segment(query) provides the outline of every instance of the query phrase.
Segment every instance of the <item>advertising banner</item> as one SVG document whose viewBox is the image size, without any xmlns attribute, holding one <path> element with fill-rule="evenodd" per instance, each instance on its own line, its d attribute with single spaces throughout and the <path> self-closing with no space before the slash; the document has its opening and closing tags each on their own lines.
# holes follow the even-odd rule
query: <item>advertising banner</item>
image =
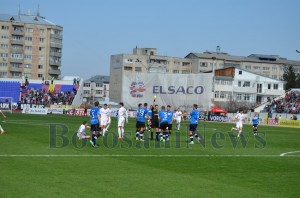
<svg viewBox="0 0 300 198">
<path fill-rule="evenodd" d="M 204 110 L 209 110 L 210 99 L 212 98 L 212 73 L 186 74 L 167 74 L 149 73 L 147 74 L 127 74 L 123 76 L 122 99 L 126 107 L 137 108 L 138 104 L 147 102 L 148 104 L 152 104 L 154 97 L 156 97 L 156 103 L 160 105 L 171 105 L 173 110 L 175 108 L 187 109 L 191 109 L 193 104 L 198 104 L 199 109 Z"/>
</svg>

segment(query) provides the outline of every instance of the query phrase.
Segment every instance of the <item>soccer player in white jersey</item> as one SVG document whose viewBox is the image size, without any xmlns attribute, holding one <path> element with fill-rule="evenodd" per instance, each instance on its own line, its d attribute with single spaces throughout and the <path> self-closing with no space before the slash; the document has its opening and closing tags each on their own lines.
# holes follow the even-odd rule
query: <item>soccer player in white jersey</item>
<svg viewBox="0 0 300 198">
<path fill-rule="evenodd" d="M 128 122 L 128 116 L 127 111 L 124 107 L 124 103 L 122 102 L 121 102 L 119 103 L 120 107 L 118 110 L 118 136 L 119 134 L 118 139 L 124 139 L 124 126 L 125 120 L 127 124 Z"/>
<path fill-rule="evenodd" d="M 83 121 L 83 122 L 79 128 L 77 132 L 77 137 L 78 135 L 79 140 L 84 139 L 90 139 L 90 136 L 87 135 L 85 131 L 86 128 L 90 128 L 88 125 L 87 121 Z"/>
<path fill-rule="evenodd" d="M 107 107 L 107 104 L 103 104 L 105 105 L 100 109 L 100 115 L 101 117 L 100 122 L 100 126 L 102 129 L 103 137 L 105 134 L 106 130 L 106 126 L 107 126 L 110 115 L 110 111 Z"/>
<path fill-rule="evenodd" d="M 176 126 L 177 130 L 180 130 L 180 125 L 182 118 L 183 120 L 183 115 L 182 111 L 180 111 L 179 107 L 175 113 Z"/>
<path fill-rule="evenodd" d="M 5 132 L 1 125 L 0 124 L 0 128 L 1 134 L 5 133 Z M 0 110 L 0 112 L 4 118 L 6 118 L 5 114 Z"/>
<path fill-rule="evenodd" d="M 236 128 L 233 127 L 231 130 L 233 131 L 234 130 L 238 132 L 238 137 L 240 137 L 240 135 L 242 132 L 243 125 L 243 121 L 244 121 L 246 117 L 245 116 L 243 113 L 243 109 L 242 111 L 240 108 L 239 113 L 236 114 L 234 118 L 236 122 Z"/>
<path fill-rule="evenodd" d="M 109 116 L 108 121 L 106 128 L 107 133 L 108 131 L 109 126 L 110 128 L 111 120 L 111 116 Z M 109 115 L 111 115 L 111 105 L 108 105 Z"/>
</svg>

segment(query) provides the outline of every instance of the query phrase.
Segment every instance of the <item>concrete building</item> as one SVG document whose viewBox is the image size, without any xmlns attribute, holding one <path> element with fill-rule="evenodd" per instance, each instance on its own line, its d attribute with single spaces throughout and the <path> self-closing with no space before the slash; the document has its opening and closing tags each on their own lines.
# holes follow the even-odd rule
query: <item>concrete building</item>
<svg viewBox="0 0 300 198">
<path fill-rule="evenodd" d="M 31 79 L 46 79 L 58 78 L 61 73 L 60 67 L 61 65 L 62 51 L 63 27 L 55 24 L 51 22 L 44 17 L 40 16 L 39 12 L 35 15 L 29 14 L 21 14 L 20 11 L 18 15 L 0 14 L 0 78 L 22 78 L 22 75 Z"/>
<path fill-rule="evenodd" d="M 231 101 L 241 102 L 255 104 L 253 105 L 264 103 L 272 99 L 285 93 L 284 86 L 285 82 L 283 81 L 256 74 L 245 70 L 233 67 L 227 67 L 229 68 L 219 69 L 215 70 L 214 95 L 214 103 L 224 107 L 225 106 L 221 104 Z"/>
<path fill-rule="evenodd" d="M 109 99 L 109 94 L 110 96 L 109 90 L 110 82 L 110 78 L 111 77 L 107 76 L 96 75 L 87 80 L 86 79 L 83 83 L 83 103 L 93 104 L 96 101 L 100 101 L 98 102 L 104 101 Z M 109 102 L 108 100 L 107 103 Z"/>
<path fill-rule="evenodd" d="M 156 48 L 133 48 L 133 54 L 120 54 L 111 56 L 110 65 L 110 85 L 112 89 L 110 91 L 110 99 L 113 101 L 121 101 L 122 76 L 127 74 L 140 73 L 175 73 L 173 74 L 183 73 L 184 74 L 191 73 L 192 69 L 191 60 L 186 58 L 182 58 L 162 56 L 157 55 L 157 51 Z"/>
<path fill-rule="evenodd" d="M 205 52 L 203 53 L 190 53 L 184 58 L 190 59 L 192 66 L 192 72 L 195 73 L 204 72 L 216 69 L 220 69 L 224 68 L 233 67 L 241 69 L 252 72 L 257 74 L 275 79 L 281 79 L 284 72 L 284 67 L 287 66 L 293 65 L 296 73 L 300 73 L 300 61 L 288 60 L 277 55 L 270 55 L 252 54 L 246 57 L 240 56 L 232 56 L 227 53 L 219 52 Z"/>
<path fill-rule="evenodd" d="M 157 48 L 134 48 L 132 54 L 120 54 L 111 56 L 110 65 L 110 98 L 113 102 L 121 100 L 123 76 L 127 74 L 158 73 L 170 73 L 179 74 L 211 72 L 218 71 L 214 78 L 215 83 L 213 87 L 216 91 L 213 101 L 224 102 L 230 98 L 234 100 L 243 101 L 243 99 L 251 103 L 263 103 L 269 98 L 275 97 L 284 93 L 284 82 L 280 80 L 284 72 L 284 66 L 293 65 L 296 72 L 300 72 L 300 61 L 288 60 L 279 56 L 271 55 L 263 55 L 253 54 L 246 57 L 229 55 L 228 53 L 220 52 L 189 53 L 185 58 L 171 57 L 157 55 Z M 235 74 L 228 79 L 228 76 L 220 76 L 219 74 L 222 70 L 227 71 L 227 68 Z M 246 81 L 246 86 L 251 86 L 246 88 L 241 84 Z M 239 75 L 240 70 L 244 75 Z M 252 92 L 246 92 L 250 90 Z"/>
</svg>

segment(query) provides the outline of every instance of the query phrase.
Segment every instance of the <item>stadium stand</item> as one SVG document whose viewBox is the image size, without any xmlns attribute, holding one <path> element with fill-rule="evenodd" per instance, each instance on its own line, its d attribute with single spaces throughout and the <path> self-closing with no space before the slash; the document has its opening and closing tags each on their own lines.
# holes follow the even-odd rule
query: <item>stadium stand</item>
<svg viewBox="0 0 300 198">
<path fill-rule="evenodd" d="M 275 113 L 281 113 L 296 114 L 300 114 L 300 89 L 293 89 L 289 91 L 283 96 L 278 99 L 273 99 L 270 103 L 265 106 L 263 112 L 269 112 L 270 114 Z"/>
</svg>

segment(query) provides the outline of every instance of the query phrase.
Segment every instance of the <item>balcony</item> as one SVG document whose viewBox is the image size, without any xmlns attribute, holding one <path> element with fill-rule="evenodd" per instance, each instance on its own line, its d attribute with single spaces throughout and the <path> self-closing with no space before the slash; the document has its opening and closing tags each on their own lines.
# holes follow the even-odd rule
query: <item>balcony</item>
<svg viewBox="0 0 300 198">
<path fill-rule="evenodd" d="M 24 36 L 24 31 L 18 30 L 14 30 L 13 32 L 12 30 L 12 35 L 15 35 Z"/>
<path fill-rule="evenodd" d="M 9 71 L 12 72 L 23 72 L 23 68 L 17 67 L 10 67 Z"/>
<path fill-rule="evenodd" d="M 50 65 L 61 66 L 61 62 L 55 61 L 50 61 Z"/>
<path fill-rule="evenodd" d="M 50 34 L 50 38 L 63 39 L 63 36 L 58 34 Z"/>
<path fill-rule="evenodd" d="M 24 45 L 24 40 L 11 40 L 11 45 Z"/>
<path fill-rule="evenodd" d="M 49 69 L 48 72 L 50 75 L 60 75 L 61 73 L 62 72 L 58 69 Z"/>
<path fill-rule="evenodd" d="M 62 57 L 62 53 L 60 52 L 50 52 L 50 56 L 61 57 Z"/>
<path fill-rule="evenodd" d="M 12 63 L 23 63 L 23 59 L 17 59 L 11 58 L 10 61 Z"/>
<path fill-rule="evenodd" d="M 62 44 L 56 43 L 50 43 L 50 47 L 57 48 L 62 48 L 64 46 Z"/>
<path fill-rule="evenodd" d="M 256 87 L 238 87 L 234 86 L 233 89 L 234 92 L 243 93 L 256 93 L 257 91 Z"/>
<path fill-rule="evenodd" d="M 13 49 L 12 47 L 11 52 L 11 53 L 22 54 L 24 53 L 23 49 Z"/>
</svg>

